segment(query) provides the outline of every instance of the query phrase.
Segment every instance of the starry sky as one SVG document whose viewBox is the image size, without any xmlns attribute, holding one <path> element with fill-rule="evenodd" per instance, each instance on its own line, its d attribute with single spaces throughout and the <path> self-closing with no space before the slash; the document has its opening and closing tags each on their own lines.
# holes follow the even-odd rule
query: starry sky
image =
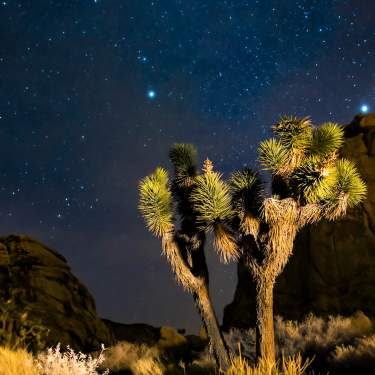
<svg viewBox="0 0 375 375">
<path fill-rule="evenodd" d="M 199 148 L 201 161 L 208 155 L 224 173 L 255 162 L 257 143 L 269 135 L 269 126 L 282 114 L 310 115 L 316 123 L 327 121 L 349 123 L 356 113 L 375 109 L 375 0 L 251 0 L 158 0 L 128 0 L 22 1 L 5 0 L 0 2 L 0 212 L 1 234 L 19 233 L 28 234 L 55 248 L 67 258 L 74 272 L 88 287 L 95 298 L 100 315 L 122 323 L 142 322 L 157 325 L 170 325 L 196 332 L 201 324 L 191 298 L 175 282 L 161 251 L 159 242 L 148 233 L 137 210 L 137 181 L 160 164 L 168 167 L 167 148 L 174 142 L 192 142 Z M 235 265 L 222 266 L 208 247 L 212 294 L 220 319 L 223 306 L 232 300 L 236 282 Z"/>
</svg>

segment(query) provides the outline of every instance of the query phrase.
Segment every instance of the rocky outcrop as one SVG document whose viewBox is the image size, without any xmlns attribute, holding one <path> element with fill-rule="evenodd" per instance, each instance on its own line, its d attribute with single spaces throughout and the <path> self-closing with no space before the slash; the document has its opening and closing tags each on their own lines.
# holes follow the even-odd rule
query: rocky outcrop
<svg viewBox="0 0 375 375">
<path fill-rule="evenodd" d="M 348 315 L 360 309 L 368 316 L 375 317 L 375 114 L 356 116 L 351 124 L 345 127 L 346 142 L 343 151 L 343 156 L 355 161 L 368 187 L 367 199 L 361 207 L 350 211 L 346 217 L 336 222 L 322 221 L 303 230 L 296 239 L 294 253 L 282 275 L 278 278 L 274 293 L 275 313 L 290 319 L 301 319 L 308 311 L 320 316 L 332 314 Z M 238 270 L 238 283 L 233 302 L 225 308 L 224 319 L 224 327 L 234 326 L 244 328 L 254 324 L 255 300 L 255 292 L 250 276 L 244 267 L 239 263 Z"/>
<path fill-rule="evenodd" d="M 183 334 L 185 330 L 176 330 L 175 328 L 166 326 L 156 327 L 146 324 L 125 324 L 112 321 L 104 318 L 103 321 L 114 333 L 117 342 L 124 341 L 134 344 L 145 344 L 148 346 L 157 346 L 160 348 L 168 348 L 173 347 L 186 346 L 188 339 Z"/>
<path fill-rule="evenodd" d="M 53 250 L 27 236 L 18 236 L 12 235 L 0 238 L 0 298 L 6 299 L 15 294 L 15 306 L 22 310 L 26 307 L 30 321 L 38 321 L 50 331 L 47 337 L 47 345 L 52 346 L 60 342 L 62 346 L 69 345 L 75 349 L 82 350 L 88 350 L 97 349 L 102 342 L 107 346 L 114 343 L 114 334 L 101 320 L 97 314 L 94 300 L 85 286 L 73 275 L 65 258 Z"/>
</svg>

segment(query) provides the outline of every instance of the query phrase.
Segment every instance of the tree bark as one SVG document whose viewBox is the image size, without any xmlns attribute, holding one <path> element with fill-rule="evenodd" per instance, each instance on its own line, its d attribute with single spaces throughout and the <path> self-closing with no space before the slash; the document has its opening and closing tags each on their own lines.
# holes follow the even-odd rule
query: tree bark
<svg viewBox="0 0 375 375">
<path fill-rule="evenodd" d="M 262 358 L 268 361 L 275 362 L 276 358 L 275 353 L 275 339 L 274 328 L 273 305 L 273 294 L 274 282 L 262 278 L 257 281 L 257 285 L 256 312 L 257 316 L 256 329 L 256 353 L 258 359 Z"/>
<path fill-rule="evenodd" d="M 196 291 L 195 296 L 196 300 L 204 325 L 206 329 L 212 351 L 217 363 L 222 370 L 226 370 L 229 366 L 229 356 L 228 351 L 215 314 L 211 301 L 208 290 L 207 285 L 203 285 Z"/>
<path fill-rule="evenodd" d="M 209 295 L 208 286 L 208 271 L 203 248 L 203 240 L 200 249 L 194 250 L 198 253 L 193 253 L 191 261 L 193 264 L 189 265 L 182 254 L 181 248 L 185 248 L 186 244 L 179 244 L 171 233 L 166 234 L 168 235 L 163 236 L 162 241 L 163 250 L 179 283 L 187 290 L 193 293 L 201 318 L 206 329 L 212 351 L 218 366 L 225 371 L 229 366 L 229 354 L 217 320 L 215 312 Z"/>
</svg>

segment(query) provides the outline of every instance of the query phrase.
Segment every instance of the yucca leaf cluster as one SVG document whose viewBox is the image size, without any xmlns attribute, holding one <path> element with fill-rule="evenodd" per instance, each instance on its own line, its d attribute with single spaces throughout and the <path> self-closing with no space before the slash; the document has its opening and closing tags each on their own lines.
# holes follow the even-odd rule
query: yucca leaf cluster
<svg viewBox="0 0 375 375">
<path fill-rule="evenodd" d="M 172 163 L 174 167 L 175 177 L 175 183 L 177 187 L 181 189 L 191 187 L 197 174 L 197 150 L 193 145 L 189 144 L 174 144 L 171 148 L 169 152 L 169 158 Z M 180 191 L 178 195 L 182 195 Z"/>
<path fill-rule="evenodd" d="M 222 180 L 222 174 L 214 171 L 212 162 L 207 159 L 204 163 L 201 174 L 197 167 L 197 152 L 193 145 L 187 144 L 175 144 L 170 148 L 169 157 L 174 167 L 174 179 L 170 181 L 166 170 L 159 167 L 153 173 L 141 180 L 139 188 L 140 197 L 139 208 L 146 222 L 147 227 L 155 236 L 162 237 L 175 230 L 176 225 L 174 218 L 179 218 L 181 226 L 180 236 L 191 236 L 197 231 L 203 234 L 210 232 L 214 234 L 214 246 L 224 262 L 237 258 L 239 254 L 232 234 L 229 227 L 230 221 L 234 215 L 230 186 Z"/>
<path fill-rule="evenodd" d="M 172 195 L 169 186 L 168 174 L 166 170 L 160 167 L 155 170 L 155 172 L 141 180 L 139 188 L 140 197 L 139 208 L 145 220 L 147 228 L 157 237 L 161 237 L 170 231 L 173 227 L 173 216 Z"/>
<path fill-rule="evenodd" d="M 198 215 L 197 218 L 201 227 L 206 229 L 218 223 L 229 219 L 232 215 L 231 197 L 228 186 L 224 182 L 220 173 L 212 171 L 201 175 L 196 178 L 196 188 L 192 191 L 191 200 Z"/>
<path fill-rule="evenodd" d="M 261 143 L 259 149 L 259 161 L 263 168 L 270 171 L 275 179 L 283 180 L 284 185 L 288 187 L 287 191 L 302 205 L 311 203 L 320 204 L 325 208 L 326 217 L 334 219 L 338 215 L 333 206 L 346 202 L 347 207 L 353 207 L 364 199 L 366 192 L 366 187 L 359 175 L 353 162 L 339 157 L 339 152 L 344 140 L 343 128 L 335 123 L 325 123 L 315 129 L 308 118 L 285 117 L 272 127 L 276 137 Z M 328 213 L 335 211 L 335 215 Z"/>
<path fill-rule="evenodd" d="M 209 232 L 213 232 L 214 236 L 214 246 L 218 253 L 224 263 L 237 259 L 239 255 L 235 240 L 230 228 L 230 222 L 234 215 L 232 204 L 232 199 L 229 186 L 222 179 L 222 174 L 212 170 L 213 166 L 211 161 L 206 160 L 203 169 L 204 173 L 196 178 L 195 187 L 191 194 L 191 202 L 197 214 L 197 219 L 198 223 L 202 229 Z"/>
</svg>

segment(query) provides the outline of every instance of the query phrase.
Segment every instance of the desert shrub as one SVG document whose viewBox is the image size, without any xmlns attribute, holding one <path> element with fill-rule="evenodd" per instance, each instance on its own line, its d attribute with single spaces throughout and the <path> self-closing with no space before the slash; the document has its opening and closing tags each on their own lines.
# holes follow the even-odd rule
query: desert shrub
<svg viewBox="0 0 375 375">
<path fill-rule="evenodd" d="M 69 374 L 74 375 L 96 375 L 100 373 L 97 370 L 100 365 L 104 360 L 104 354 L 103 356 L 104 346 L 96 359 L 91 356 L 80 352 L 76 353 L 68 345 L 66 352 L 60 352 L 60 343 L 54 348 L 50 348 L 43 352 L 38 354 L 36 361 L 36 366 L 39 370 L 41 375 L 65 375 Z M 102 373 L 104 374 L 109 374 L 108 369 Z"/>
<path fill-rule="evenodd" d="M 300 375 L 305 374 L 307 369 L 312 361 L 310 360 L 303 361 L 302 357 L 298 355 L 294 357 L 284 357 L 277 363 L 266 359 L 262 359 L 255 365 L 251 365 L 240 353 L 232 358 L 230 366 L 228 370 L 222 374 L 229 375 Z"/>
<path fill-rule="evenodd" d="M 12 350 L 15 350 L 19 348 L 24 348 L 35 353 L 45 348 L 45 339 L 48 334 L 48 329 L 38 322 L 29 318 L 27 309 L 22 307 L 16 301 L 17 295 L 13 294 L 9 299 L 1 298 L 0 301 L 0 344 Z"/>
<path fill-rule="evenodd" d="M 238 355 L 242 353 L 241 355 L 250 360 L 254 362 L 256 358 L 255 356 L 256 352 L 256 338 L 255 329 L 241 330 L 233 328 L 228 333 L 224 333 L 224 337 L 227 345 L 231 353 L 235 353 Z"/>
<path fill-rule="evenodd" d="M 184 366 L 183 369 L 184 370 L 183 374 L 196 375 L 218 375 L 217 366 L 213 357 L 211 356 L 206 356 L 208 357 L 203 357 L 195 360 L 187 366 Z"/>
<path fill-rule="evenodd" d="M 310 314 L 301 322 L 285 320 L 279 316 L 276 317 L 275 323 L 276 348 L 278 359 L 282 356 L 293 356 L 299 353 L 308 353 L 310 356 L 313 351 L 319 353 L 332 351 L 337 346 L 353 342 L 355 338 L 370 334 L 374 329 L 372 322 L 363 313 L 359 312 L 350 317 L 332 316 L 325 319 Z M 245 357 L 251 360 L 255 360 L 255 329 L 249 329 L 245 331 L 236 329 L 231 329 L 225 336 L 226 343 L 232 352 L 236 352 L 239 344 L 242 352 Z"/>
<path fill-rule="evenodd" d="M 131 370 L 134 375 L 163 375 L 165 371 L 165 368 L 160 358 L 160 350 L 156 347 L 150 347 L 142 345 L 133 344 L 123 341 L 107 350 L 105 359 L 102 366 L 108 368 L 112 371 Z"/>
<path fill-rule="evenodd" d="M 333 355 L 333 360 L 339 362 L 348 360 L 350 358 L 352 359 L 360 357 L 361 358 L 366 358 L 370 359 L 371 358 L 375 359 L 375 335 L 361 338 L 355 340 L 356 345 L 349 345 L 347 346 L 343 345 L 337 346 Z"/>
<path fill-rule="evenodd" d="M 341 374 L 349 373 L 350 374 L 356 373 L 367 374 L 373 374 L 375 367 L 375 335 L 364 337 L 355 339 L 353 345 L 341 345 L 336 347 L 330 359 L 330 367 Z"/>
<path fill-rule="evenodd" d="M 338 345 L 352 341 L 353 339 L 370 333 L 373 329 L 372 323 L 363 313 L 359 312 L 350 317 L 330 316 L 325 320 L 310 314 L 301 322 L 289 321 L 285 321 L 280 317 L 276 317 L 275 326 L 277 341 L 277 350 L 279 354 L 283 354 L 289 356 L 301 352 L 303 353 L 310 350 L 318 352 L 323 352 L 331 350 Z"/>
<path fill-rule="evenodd" d="M 32 354 L 28 353 L 25 349 L 20 349 L 12 350 L 7 347 L 0 347 L 0 375 L 40 375 L 39 371 L 33 359 Z"/>
</svg>

